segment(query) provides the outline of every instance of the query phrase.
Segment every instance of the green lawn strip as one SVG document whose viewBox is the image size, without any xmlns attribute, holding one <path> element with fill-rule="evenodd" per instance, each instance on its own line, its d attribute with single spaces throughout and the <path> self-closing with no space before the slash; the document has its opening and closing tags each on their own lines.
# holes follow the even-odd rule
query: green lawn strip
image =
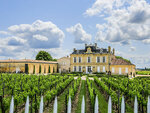
<svg viewBox="0 0 150 113">
<path fill-rule="evenodd" d="M 105 98 L 101 93 L 98 87 L 94 82 L 93 80 L 93 86 L 96 91 L 98 94 L 98 95 L 99 109 L 100 113 L 107 113 L 108 105 L 107 100 L 106 102 Z"/>
<path fill-rule="evenodd" d="M 86 89 L 85 82 L 87 81 L 83 80 L 82 79 L 81 83 L 82 81 L 81 86 L 80 92 L 78 96 L 79 98 L 77 107 L 75 111 L 75 113 L 81 113 L 81 107 L 83 95 L 84 95 L 85 101 L 86 99 Z M 85 104 L 85 110 L 86 108 L 86 102 Z"/>
</svg>

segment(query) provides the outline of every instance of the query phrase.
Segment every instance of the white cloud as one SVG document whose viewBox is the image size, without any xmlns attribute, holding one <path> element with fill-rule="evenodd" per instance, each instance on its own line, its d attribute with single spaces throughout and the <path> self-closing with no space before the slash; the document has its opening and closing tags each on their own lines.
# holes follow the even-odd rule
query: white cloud
<svg viewBox="0 0 150 113">
<path fill-rule="evenodd" d="M 0 34 L 4 35 L 8 35 L 9 33 L 5 31 L 0 31 Z"/>
<path fill-rule="evenodd" d="M 83 14 L 90 16 L 99 15 L 97 14 L 103 15 L 103 13 L 106 14 L 111 13 L 114 8 L 119 8 L 123 7 L 124 4 L 129 2 L 129 0 L 96 0 L 94 4 L 93 4 L 91 8 L 87 9 L 85 13 Z"/>
<path fill-rule="evenodd" d="M 110 12 L 106 12 L 108 13 L 108 16 L 104 18 L 107 22 L 103 24 L 97 24 L 96 26 L 98 29 L 98 31 L 95 38 L 98 41 L 102 41 L 114 43 L 126 44 L 130 44 L 131 41 L 135 40 L 139 41 L 143 41 L 145 43 L 149 43 L 150 35 L 150 4 L 148 3 L 144 0 L 132 0 L 129 2 L 123 2 L 128 4 L 122 4 L 118 6 L 120 7 L 116 7 L 116 5 L 113 7 L 111 13 Z M 117 0 L 113 0 L 112 6 L 115 4 L 113 3 Z M 118 3 L 120 3 L 121 0 L 118 0 Z"/>
<path fill-rule="evenodd" d="M 52 54 L 51 55 L 55 58 L 60 58 L 65 56 L 69 56 L 71 54 L 72 50 L 68 49 L 59 48 L 53 49 L 55 48 L 52 48 L 47 51 L 50 51 L 48 52 Z"/>
<path fill-rule="evenodd" d="M 11 46 L 20 46 L 24 45 L 27 41 L 27 40 L 16 37 L 7 37 L 6 39 L 7 41 L 5 42 L 9 41 L 8 42 L 7 44 Z"/>
<path fill-rule="evenodd" d="M 48 38 L 44 36 L 40 35 L 33 35 L 33 39 L 34 38 L 41 41 L 48 41 Z"/>
<path fill-rule="evenodd" d="M 77 24 L 71 27 L 66 29 L 66 31 L 72 34 L 75 38 L 75 43 L 86 43 L 91 41 L 92 36 L 89 34 L 85 32 L 87 31 L 85 31 L 80 23 Z"/>
<path fill-rule="evenodd" d="M 0 54 L 2 52 L 1 48 L 0 50 Z"/>
<path fill-rule="evenodd" d="M 42 49 L 49 50 L 53 48 L 58 52 L 56 56 L 58 56 L 64 53 L 62 53 L 56 48 L 60 48 L 61 45 L 65 36 L 62 30 L 59 29 L 56 25 L 51 22 L 44 22 L 40 20 L 38 20 L 31 24 L 27 24 L 15 25 L 8 27 L 8 30 L 6 31 L 0 31 L 1 34 L 6 36 L 2 38 L 3 37 L 0 37 L 1 41 L 0 42 L 0 59 L 6 59 L 10 58 L 15 59 L 29 58 L 34 59 L 36 54 L 36 50 Z M 65 49 L 64 51 L 66 52 Z"/>
<path fill-rule="evenodd" d="M 128 59 L 134 64 L 136 65 L 136 68 L 141 68 L 150 67 L 150 59 L 149 58 L 150 54 L 148 53 L 149 54 L 144 54 L 140 55 L 131 53 L 127 53 L 120 51 L 116 51 L 116 55 L 118 56 L 122 56 L 123 58 Z"/>
<path fill-rule="evenodd" d="M 35 21 L 35 22 L 31 24 L 27 24 L 15 25 L 8 27 L 8 31 L 7 32 L 13 36 L 21 38 L 27 40 L 28 46 L 30 46 L 32 48 L 56 48 L 60 47 L 60 46 L 62 43 L 65 35 L 64 35 L 63 31 L 59 29 L 56 25 L 49 21 L 48 22 L 44 22 L 40 20 L 39 20 Z"/>
<path fill-rule="evenodd" d="M 150 44 L 150 38 L 148 39 L 143 40 L 143 43 L 148 44 Z"/>
<path fill-rule="evenodd" d="M 136 49 L 136 47 L 132 47 L 134 46 L 130 47 L 131 52 L 132 51 L 135 51 Z"/>
</svg>

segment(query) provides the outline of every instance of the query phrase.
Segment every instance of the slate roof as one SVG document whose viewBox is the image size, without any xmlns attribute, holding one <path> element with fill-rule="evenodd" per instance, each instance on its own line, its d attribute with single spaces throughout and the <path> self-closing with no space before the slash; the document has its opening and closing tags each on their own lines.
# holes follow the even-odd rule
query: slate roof
<svg viewBox="0 0 150 113">
<path fill-rule="evenodd" d="M 127 61 L 123 59 L 118 59 L 116 58 L 111 60 L 111 65 L 134 65 L 132 63 Z"/>
<path fill-rule="evenodd" d="M 88 46 L 85 47 L 85 49 L 82 49 L 73 51 L 72 55 L 73 54 L 88 54 L 86 52 L 88 47 L 90 47 L 92 52 L 92 54 L 97 53 L 103 54 L 104 53 L 108 53 L 108 50 L 104 48 L 100 48 L 93 46 L 88 45 Z"/>
<path fill-rule="evenodd" d="M 39 63 L 52 64 L 57 64 L 57 62 L 53 61 L 47 61 L 37 60 L 25 59 L 19 60 L 10 59 L 6 60 L 0 60 L 0 63 Z"/>
</svg>

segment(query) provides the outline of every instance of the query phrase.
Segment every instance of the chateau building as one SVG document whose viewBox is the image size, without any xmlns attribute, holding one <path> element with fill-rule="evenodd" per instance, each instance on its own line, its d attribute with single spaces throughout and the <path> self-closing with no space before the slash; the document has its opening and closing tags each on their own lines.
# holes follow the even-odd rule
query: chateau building
<svg viewBox="0 0 150 113">
<path fill-rule="evenodd" d="M 110 72 L 112 74 L 128 75 L 132 75 L 135 74 L 135 65 L 131 63 L 132 62 L 126 60 L 122 58 L 119 58 L 115 56 L 115 49 L 111 50 L 111 48 L 112 47 L 108 46 L 108 49 L 104 48 L 101 48 L 97 47 L 97 43 L 93 44 L 94 45 L 90 44 L 90 45 L 85 44 L 85 48 L 80 50 L 76 50 L 75 47 L 72 54 L 70 54 L 70 66 L 71 72 L 81 72 L 85 73 L 106 72 L 106 73 Z"/>
<path fill-rule="evenodd" d="M 108 74 L 121 75 L 127 75 L 127 74 L 132 76 L 135 75 L 135 65 L 133 64 L 129 61 L 121 57 L 119 57 L 115 56 L 115 51 L 114 47 L 111 51 L 111 47 L 109 45 L 107 49 L 105 48 L 101 48 L 97 47 L 97 43 L 94 44 L 90 44 L 90 45 L 85 44 L 85 48 L 80 50 L 76 50 L 74 47 L 73 53 L 66 57 L 63 57 L 57 60 L 57 62 L 51 61 L 31 60 L 27 59 L 21 60 L 0 60 L 0 72 L 5 72 L 11 73 L 18 72 L 32 74 L 40 74 L 57 73 L 59 70 L 59 73 L 64 72 L 75 72 L 92 73 L 97 73 L 104 72 Z"/>
</svg>

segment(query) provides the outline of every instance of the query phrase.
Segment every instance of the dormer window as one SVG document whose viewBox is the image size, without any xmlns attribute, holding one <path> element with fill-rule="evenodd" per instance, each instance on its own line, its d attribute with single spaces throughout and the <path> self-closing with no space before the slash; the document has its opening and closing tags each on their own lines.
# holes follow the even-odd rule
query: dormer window
<svg viewBox="0 0 150 113">
<path fill-rule="evenodd" d="M 90 46 L 89 48 L 88 46 L 86 54 L 87 53 L 92 53 Z"/>
<path fill-rule="evenodd" d="M 100 53 L 104 52 L 103 51 L 103 49 L 100 49 Z"/>
</svg>

